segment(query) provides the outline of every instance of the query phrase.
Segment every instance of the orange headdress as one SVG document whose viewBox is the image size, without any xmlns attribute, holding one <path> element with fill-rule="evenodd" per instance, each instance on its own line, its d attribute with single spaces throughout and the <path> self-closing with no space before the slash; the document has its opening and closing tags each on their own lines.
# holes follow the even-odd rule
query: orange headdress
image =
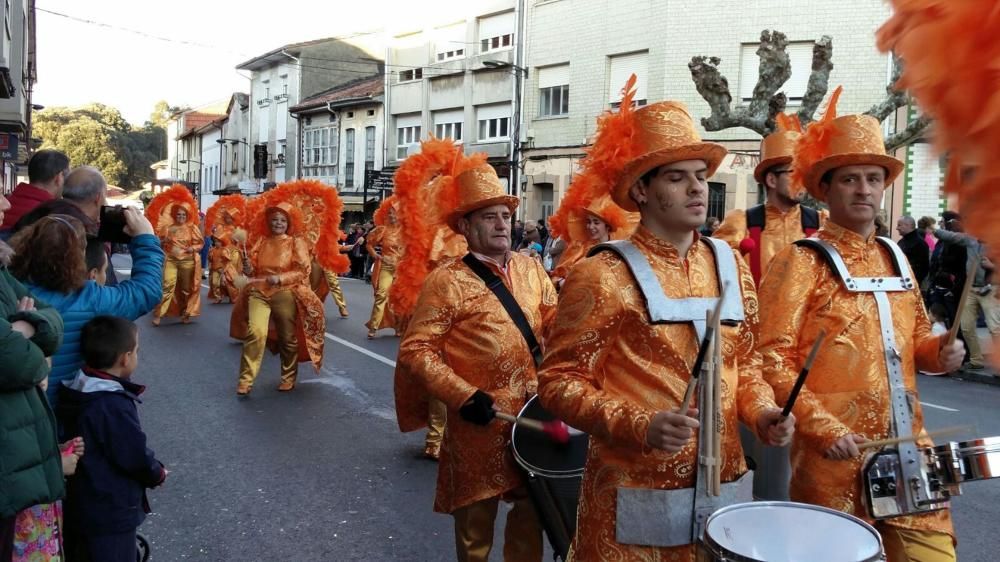
<svg viewBox="0 0 1000 562">
<path fill-rule="evenodd" d="M 389 212 L 398 206 L 398 201 L 394 195 L 391 195 L 382 201 L 378 208 L 373 215 L 373 221 L 375 225 L 379 226 L 388 224 Z"/>
<path fill-rule="evenodd" d="M 485 154 L 465 156 L 462 147 L 454 144 L 450 139 L 437 139 L 432 137 L 422 142 L 420 152 L 406 158 L 394 176 L 394 196 L 398 201 L 398 219 L 405 233 L 405 249 L 397 268 L 396 278 L 390 290 L 389 306 L 398 317 L 406 318 L 414 307 L 421 287 L 429 271 L 431 252 L 435 237 L 443 224 L 448 210 L 456 208 L 459 204 L 459 193 L 454 181 L 455 176 L 486 161 Z"/>
<path fill-rule="evenodd" d="M 585 208 L 579 209 L 571 214 L 566 234 L 567 242 L 585 242 L 591 239 L 586 227 L 587 219 L 589 215 L 597 217 L 607 225 L 609 232 L 614 239 L 622 239 L 630 236 L 638 222 L 639 218 L 638 213 L 627 212 L 612 201 L 609 195 L 605 194 L 592 200 Z"/>
<path fill-rule="evenodd" d="M 792 181 L 803 185 L 813 197 L 821 201 L 826 199 L 820 185 L 823 176 L 831 170 L 845 166 L 867 164 L 882 166 L 886 171 L 886 186 L 893 182 L 903 168 L 903 162 L 886 154 L 880 124 L 874 117 L 867 115 L 856 115 L 836 116 L 836 107 L 842 88 L 838 87 L 831 96 L 827 109 L 820 120 L 809 125 L 797 143 L 794 153 Z"/>
<path fill-rule="evenodd" d="M 198 205 L 188 188 L 180 184 L 176 184 L 154 197 L 145 211 L 145 215 L 156 231 L 163 224 L 172 224 L 175 209 L 179 206 L 185 209 L 188 215 L 188 222 L 197 221 Z"/>
<path fill-rule="evenodd" d="M 755 167 L 754 178 L 760 184 L 764 184 L 765 175 L 768 170 L 775 166 L 788 164 L 792 162 L 795 146 L 802 133 L 801 123 L 796 116 L 781 113 L 776 116 L 777 128 L 778 130 L 762 139 L 760 150 L 760 163 Z"/>
<path fill-rule="evenodd" d="M 947 191 L 961 193 L 963 222 L 968 230 L 986 242 L 995 258 L 1000 257 L 1000 230 L 995 219 L 995 210 L 1000 204 L 1000 191 L 995 187 L 1000 179 L 1000 170 L 990 162 L 1000 153 L 1000 42 L 996 38 L 1000 23 L 1000 5 L 994 0 L 892 0 L 894 14 L 877 32 L 878 47 L 884 51 L 891 50 L 904 61 L 904 70 L 896 87 L 907 89 L 916 99 L 921 109 L 934 119 L 933 138 L 937 149 L 950 157 Z M 965 165 L 978 168 L 971 181 L 962 184 L 960 171 Z"/>
<path fill-rule="evenodd" d="M 297 180 L 280 184 L 275 188 L 251 200 L 247 207 L 247 223 L 251 241 L 267 235 L 270 231 L 267 221 L 267 210 L 273 208 L 283 208 L 280 203 L 288 203 L 286 212 L 290 220 L 290 232 L 305 239 L 309 244 L 317 260 L 324 269 L 335 272 L 346 272 L 350 265 L 348 258 L 339 252 L 338 241 L 343 234 L 339 227 L 344 204 L 334 188 L 315 180 Z"/>
<path fill-rule="evenodd" d="M 230 215 L 233 221 L 236 226 L 241 226 L 246 217 L 246 208 L 247 200 L 243 195 L 235 194 L 221 197 L 206 211 L 205 226 L 206 234 L 210 234 L 215 224 L 223 221 L 223 213 Z"/>
</svg>

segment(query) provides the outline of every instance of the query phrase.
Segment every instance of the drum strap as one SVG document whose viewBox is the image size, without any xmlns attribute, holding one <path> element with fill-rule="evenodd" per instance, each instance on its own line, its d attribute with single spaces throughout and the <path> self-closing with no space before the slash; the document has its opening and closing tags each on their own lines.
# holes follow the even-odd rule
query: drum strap
<svg viewBox="0 0 1000 562">
<path fill-rule="evenodd" d="M 519 304 L 500 278 L 471 253 L 467 253 L 462 260 L 485 284 L 496 296 L 522 335 L 533 358 L 536 367 L 540 366 L 542 359 L 542 350 L 532 330 L 529 322 Z"/>
<path fill-rule="evenodd" d="M 705 312 L 714 308 L 717 298 L 707 298 L 697 297 L 674 299 L 668 297 L 647 258 L 629 240 L 618 240 L 595 245 L 587 255 L 592 256 L 602 251 L 611 251 L 618 255 L 627 265 L 646 302 L 650 323 L 655 324 L 690 322 L 694 325 L 699 343 L 704 336 L 706 323 Z M 735 256 L 729 246 L 723 241 L 702 236 L 700 240 L 707 244 L 714 253 L 719 284 L 730 283 L 731 290 L 727 291 L 721 314 L 722 323 L 731 325 L 744 321 L 742 293 L 739 289 L 739 277 Z"/>
<path fill-rule="evenodd" d="M 878 237 L 877 241 L 889 250 L 897 276 L 889 278 L 855 278 L 851 276 L 842 257 L 833 246 L 824 241 L 816 239 L 804 239 L 794 242 L 798 246 L 808 247 L 818 252 L 827 262 L 849 291 L 857 293 L 871 293 L 876 301 L 885 363 L 887 369 L 892 411 L 891 432 L 894 437 L 908 437 L 912 435 L 912 405 L 905 385 L 901 357 L 898 351 L 894 330 L 891 305 L 887 293 L 912 290 L 914 286 L 906 265 L 905 256 L 896 244 L 888 238 Z M 921 459 L 915 442 L 909 441 L 897 445 L 904 482 L 914 482 L 922 480 Z M 930 500 L 925 494 L 923 486 L 906 486 L 911 493 L 906 494 L 909 509 L 913 512 L 924 510 L 919 506 Z"/>
</svg>

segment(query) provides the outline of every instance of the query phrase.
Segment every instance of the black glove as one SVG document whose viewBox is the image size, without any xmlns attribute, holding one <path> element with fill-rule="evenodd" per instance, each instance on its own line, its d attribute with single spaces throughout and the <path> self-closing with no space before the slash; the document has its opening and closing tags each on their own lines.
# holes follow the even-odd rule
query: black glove
<svg viewBox="0 0 1000 562">
<path fill-rule="evenodd" d="M 469 403 L 462 406 L 459 410 L 460 416 L 466 421 L 484 426 L 488 425 L 495 417 L 495 412 L 492 407 L 495 402 L 491 396 L 480 390 L 477 390 L 472 396 Z"/>
</svg>

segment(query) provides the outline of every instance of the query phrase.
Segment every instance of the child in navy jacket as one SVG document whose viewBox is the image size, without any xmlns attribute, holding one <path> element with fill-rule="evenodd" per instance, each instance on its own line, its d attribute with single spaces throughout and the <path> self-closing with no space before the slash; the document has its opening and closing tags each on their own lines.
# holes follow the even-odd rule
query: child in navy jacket
<svg viewBox="0 0 1000 562">
<path fill-rule="evenodd" d="M 57 413 L 69 437 L 83 437 L 88 446 L 78 465 L 77 474 L 68 481 L 65 505 L 66 529 L 66 549 L 72 560 L 88 560 L 106 562 L 134 562 L 136 558 L 136 530 L 150 511 L 145 490 L 164 483 L 167 471 L 146 445 L 146 437 L 140 425 L 136 407 L 144 387 L 129 380 L 138 363 L 138 329 L 133 322 L 120 317 L 97 316 L 84 326 L 81 333 L 81 351 L 86 365 L 73 380 L 63 382 Z"/>
</svg>

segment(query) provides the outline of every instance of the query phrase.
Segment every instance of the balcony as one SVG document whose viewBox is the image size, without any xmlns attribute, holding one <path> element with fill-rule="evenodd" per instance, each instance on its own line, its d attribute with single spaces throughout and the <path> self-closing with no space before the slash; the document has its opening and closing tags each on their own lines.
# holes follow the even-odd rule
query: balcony
<svg viewBox="0 0 1000 562">
<path fill-rule="evenodd" d="M 270 97 L 266 97 L 264 98 L 258 99 L 256 103 L 257 103 L 258 107 L 263 107 L 270 106 L 272 101 Z"/>
</svg>

